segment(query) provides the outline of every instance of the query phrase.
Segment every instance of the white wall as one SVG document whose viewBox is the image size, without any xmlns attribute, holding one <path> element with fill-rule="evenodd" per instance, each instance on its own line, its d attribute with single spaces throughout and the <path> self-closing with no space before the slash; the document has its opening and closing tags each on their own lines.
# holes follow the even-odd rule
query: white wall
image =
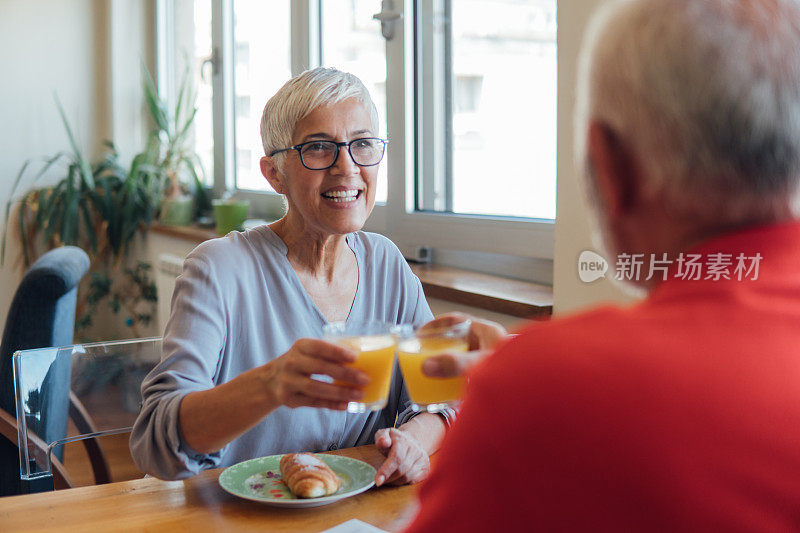
<svg viewBox="0 0 800 533">
<path fill-rule="evenodd" d="M 68 141 L 54 102 L 54 93 L 58 95 L 84 150 L 96 150 L 101 139 L 108 136 L 109 126 L 105 113 L 107 101 L 101 66 L 105 61 L 104 54 L 103 3 L 90 0 L 75 0 L 67 2 L 60 0 L 0 0 L 0 48 L 3 52 L 2 61 L 3 82 L 0 86 L 0 147 L 0 206 L 4 207 L 9 198 L 14 179 L 25 161 L 30 158 L 38 158 L 30 165 L 37 169 L 39 157 L 53 154 L 68 147 Z M 0 323 L 4 324 L 8 306 L 21 276 L 15 239 L 10 239 L 5 265 L 0 270 Z"/>
<path fill-rule="evenodd" d="M 558 152 L 557 215 L 555 231 L 554 278 L 554 312 L 560 314 L 592 306 L 601 302 L 617 301 L 622 302 L 630 300 L 607 280 L 600 280 L 587 284 L 580 281 L 577 272 L 578 255 L 584 250 L 597 250 L 590 238 L 588 209 L 579 186 L 580 175 L 575 164 L 573 125 L 574 116 L 575 92 L 578 56 L 584 28 L 592 12 L 603 1 L 599 0 L 563 0 L 559 2 L 558 21 L 558 62 L 559 66 L 558 119 Z"/>
<path fill-rule="evenodd" d="M 70 148 L 53 96 L 58 95 L 82 149 L 92 156 L 99 152 L 102 140 L 113 138 L 128 155 L 137 149 L 133 144 L 141 141 L 144 124 L 139 86 L 140 60 L 152 57 L 152 0 L 0 0 L 0 48 L 2 52 L 0 94 L 0 205 L 4 212 L 16 176 L 26 159 L 34 159 L 29 169 L 38 170 L 42 158 Z M 21 275 L 18 248 L 14 239 L 9 239 L 5 263 L 0 269 L 0 324 L 4 324 L 8 308 Z M 59 179 L 60 175 L 54 169 L 38 183 L 43 184 Z M 110 67 L 113 53 L 115 69 Z"/>
</svg>

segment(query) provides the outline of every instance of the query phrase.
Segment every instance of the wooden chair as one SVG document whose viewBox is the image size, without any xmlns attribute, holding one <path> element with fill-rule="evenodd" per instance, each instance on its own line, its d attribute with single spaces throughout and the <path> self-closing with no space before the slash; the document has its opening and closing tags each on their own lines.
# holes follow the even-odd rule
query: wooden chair
<svg viewBox="0 0 800 533">
<path fill-rule="evenodd" d="M 0 434 L 10 442 L 16 443 L 19 430 L 17 424 L 16 418 L 12 416 L 3 410 L 0 410 Z M 73 484 L 63 464 L 56 458 L 52 458 L 52 462 L 53 484 L 55 489 L 72 488 Z M 30 438 L 31 446 L 31 451 L 40 462 L 44 463 L 46 454 L 48 453 L 48 446 L 40 439 L 31 433 Z"/>
</svg>

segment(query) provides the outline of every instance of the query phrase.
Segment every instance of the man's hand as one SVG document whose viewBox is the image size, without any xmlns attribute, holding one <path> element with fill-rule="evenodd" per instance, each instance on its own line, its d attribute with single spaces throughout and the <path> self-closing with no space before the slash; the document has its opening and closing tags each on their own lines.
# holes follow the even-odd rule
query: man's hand
<svg viewBox="0 0 800 533">
<path fill-rule="evenodd" d="M 430 471 L 430 463 L 428 455 L 417 440 L 406 432 L 395 428 L 377 430 L 375 440 L 378 450 L 387 457 L 377 472 L 375 479 L 376 487 L 384 484 L 399 485 L 418 482 L 426 478 Z"/>
<path fill-rule="evenodd" d="M 470 351 L 483 350 L 491 350 L 500 342 L 504 340 L 508 337 L 507 331 L 501 324 L 461 313 L 455 312 L 442 315 L 427 323 L 420 328 L 422 330 L 443 328 L 450 327 L 469 320 L 471 323 L 467 338 Z"/>
<path fill-rule="evenodd" d="M 461 353 L 443 354 L 426 358 L 422 364 L 422 371 L 426 376 L 438 378 L 449 378 L 466 375 L 478 362 L 491 352 L 487 350 L 480 350 Z"/>
<path fill-rule="evenodd" d="M 422 365 L 422 372 L 431 377 L 447 378 L 464 375 L 499 343 L 508 337 L 507 332 L 503 326 L 497 323 L 473 317 L 460 313 L 447 313 L 424 325 L 422 329 L 447 327 L 469 320 L 471 324 L 468 335 L 469 353 L 446 354 L 426 358 Z"/>
</svg>

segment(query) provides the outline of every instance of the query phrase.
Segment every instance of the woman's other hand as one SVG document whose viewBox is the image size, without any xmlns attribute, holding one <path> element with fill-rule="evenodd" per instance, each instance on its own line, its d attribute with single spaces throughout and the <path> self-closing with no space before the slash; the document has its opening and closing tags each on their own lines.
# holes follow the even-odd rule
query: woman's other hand
<svg viewBox="0 0 800 533">
<path fill-rule="evenodd" d="M 375 442 L 378 449 L 386 458 L 376 474 L 375 481 L 376 487 L 386 484 L 399 485 L 419 482 L 426 478 L 430 471 L 430 463 L 428 454 L 414 437 L 403 430 L 392 428 L 378 430 L 375 435 Z"/>
<path fill-rule="evenodd" d="M 266 376 L 267 387 L 276 404 L 294 408 L 303 406 L 339 410 L 346 410 L 348 402 L 360 400 L 363 396 L 361 388 L 369 382 L 369 378 L 364 372 L 346 365 L 355 361 L 357 356 L 355 352 L 344 347 L 321 340 L 311 339 L 300 339 L 283 355 L 261 367 Z M 327 375 L 334 379 L 335 383 L 328 383 L 312 378 L 311 375 Z"/>
</svg>

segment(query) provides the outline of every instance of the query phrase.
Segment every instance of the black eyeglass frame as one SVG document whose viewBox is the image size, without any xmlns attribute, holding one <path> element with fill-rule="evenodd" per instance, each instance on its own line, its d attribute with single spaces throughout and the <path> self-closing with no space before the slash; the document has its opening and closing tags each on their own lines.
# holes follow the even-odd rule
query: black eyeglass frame
<svg viewBox="0 0 800 533">
<path fill-rule="evenodd" d="M 383 160 L 389 140 L 376 137 L 362 137 L 346 142 L 337 142 L 323 139 L 309 141 L 286 148 L 272 151 L 269 155 L 271 157 L 279 153 L 296 150 L 304 167 L 310 170 L 325 170 L 335 165 L 341 152 L 341 148 L 346 146 L 349 154 L 354 163 L 361 167 L 377 166 Z M 303 147 L 307 145 L 322 142 L 329 143 L 336 146 L 336 152 L 330 165 L 320 168 L 311 168 L 305 163 L 302 152 Z M 368 165 L 363 165 L 355 161 L 351 148 L 353 143 L 366 140 L 371 140 L 380 141 L 383 147 L 380 159 L 376 163 Z"/>
</svg>

